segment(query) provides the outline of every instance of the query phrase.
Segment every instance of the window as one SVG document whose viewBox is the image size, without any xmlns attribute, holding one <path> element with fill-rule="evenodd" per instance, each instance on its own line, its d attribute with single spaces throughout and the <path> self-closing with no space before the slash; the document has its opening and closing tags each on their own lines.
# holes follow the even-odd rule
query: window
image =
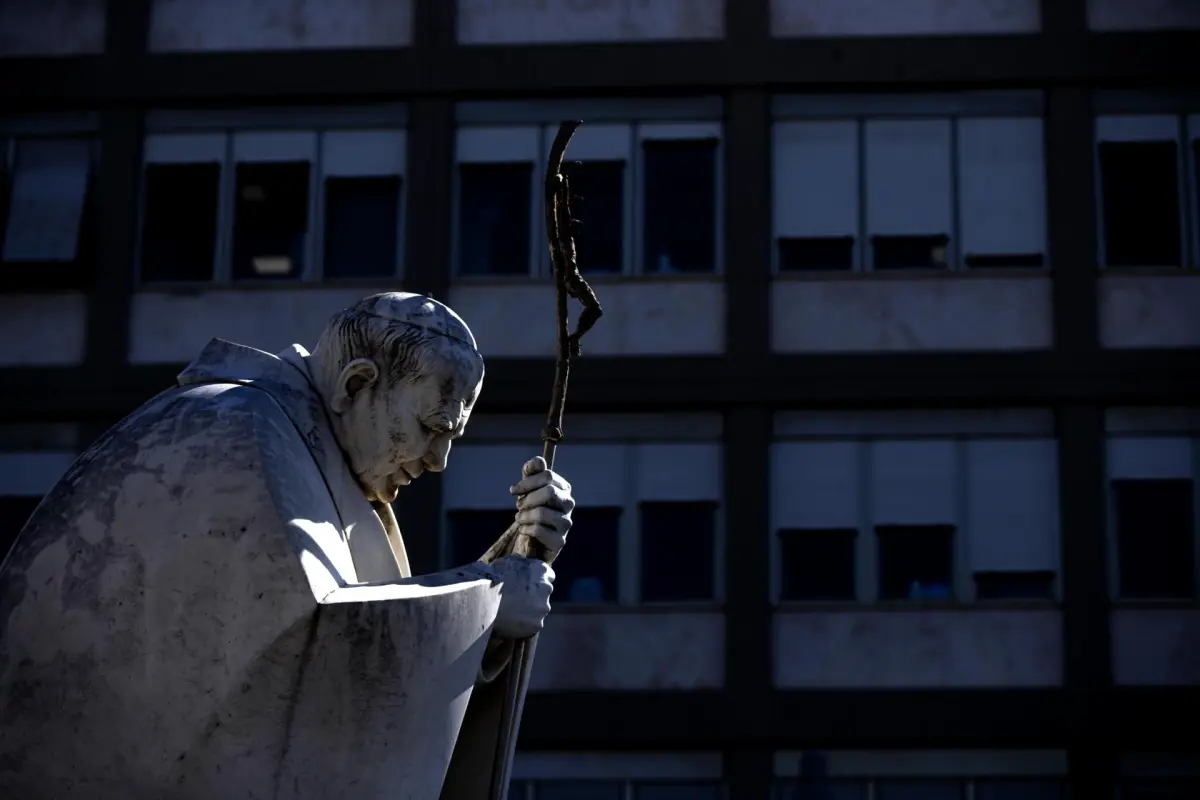
<svg viewBox="0 0 1200 800">
<path fill-rule="evenodd" d="M 894 778 L 875 781 L 873 800 L 966 800 L 965 786 L 963 782 L 955 779 L 939 779 L 935 778 L 909 779 Z"/>
<path fill-rule="evenodd" d="M 950 234 L 953 224 L 951 177 L 952 127 L 950 120 L 876 120 L 865 123 L 866 159 L 866 224 L 872 247 L 872 265 L 876 269 L 945 267 L 949 260 Z"/>
<path fill-rule="evenodd" d="M 644 240 L 643 271 L 648 274 L 697 273 L 711 272 L 716 269 L 717 193 L 717 139 L 688 139 L 684 140 L 643 140 L 643 234 Z"/>
<path fill-rule="evenodd" d="M 535 785 L 534 800 L 623 800 L 623 786 L 620 782 L 610 781 L 564 780 L 562 781 L 540 781 Z"/>
<path fill-rule="evenodd" d="M 493 510 L 455 510 L 448 513 L 448 521 L 450 566 L 455 567 L 477 561 L 505 532 L 514 521 L 516 511 L 512 508 Z"/>
<path fill-rule="evenodd" d="M 2 261 L 10 263 L 71 263 L 88 253 L 90 191 L 92 144 L 84 139 L 28 139 L 16 141 L 3 237 Z"/>
<path fill-rule="evenodd" d="M 908 599 L 912 600 L 933 599 L 950 599 L 953 595 L 953 555 L 955 527 L 951 525 L 882 525 L 876 527 L 879 551 L 879 585 L 880 597 L 885 600 Z"/>
<path fill-rule="evenodd" d="M 274 279 L 299 277 L 303 269 L 308 221 L 309 187 L 311 164 L 305 160 L 268 163 L 239 163 L 236 168 L 236 189 L 233 275 L 235 279 Z"/>
<path fill-rule="evenodd" d="M 398 176 L 377 177 L 328 177 L 325 181 L 324 257 L 325 276 L 331 278 L 355 278 L 391 276 L 395 274 L 398 257 L 397 233 L 399 226 L 402 179 Z"/>
<path fill-rule="evenodd" d="M 459 165 L 459 272 L 464 275 L 528 275 L 530 271 L 530 247 L 533 163 L 471 163 Z"/>
<path fill-rule="evenodd" d="M 0 496 L 0 563 L 6 557 L 21 530 L 27 522 L 42 498 L 38 497 L 14 496 Z"/>
<path fill-rule="evenodd" d="M 401 254 L 403 172 L 406 155 L 405 132 L 394 130 L 330 130 L 320 134 L 300 131 L 248 131 L 192 133 L 154 133 L 146 138 L 142 198 L 140 273 L 143 282 L 206 282 L 216 280 L 294 281 L 303 277 L 356 278 L 392 277 L 398 274 Z"/>
<path fill-rule="evenodd" d="M 805 778 L 777 783 L 774 795 L 776 800 L 870 800 L 868 781 L 855 779 L 818 777 L 819 778 Z"/>
<path fill-rule="evenodd" d="M 975 779 L 974 784 L 973 800 L 1063 800 L 1065 795 L 1062 781 L 1049 779 L 994 778 L 996 779 Z"/>
<path fill-rule="evenodd" d="M 644 502 L 640 503 L 641 575 L 641 599 L 645 602 L 658 602 L 712 600 L 715 593 L 715 578 L 716 516 L 718 504 L 712 501 L 693 502 Z"/>
<path fill-rule="evenodd" d="M 959 212 L 964 266 L 971 268 L 1043 267 L 1045 263 L 1045 173 L 1043 161 L 1043 126 L 1040 118 L 964 118 L 957 122 Z"/>
<path fill-rule="evenodd" d="M 573 523 L 570 535 L 570 544 L 553 563 L 556 574 L 554 602 L 608 603 L 617 601 L 619 530 L 622 509 L 613 507 L 577 507 L 572 514 Z"/>
<path fill-rule="evenodd" d="M 1055 595 L 1055 572 L 1048 570 L 1035 571 L 979 571 L 974 574 L 977 597 L 981 600 L 1023 599 L 1053 599 Z"/>
<path fill-rule="evenodd" d="M 1109 266 L 1177 266 L 1181 264 L 1180 203 L 1177 180 L 1177 146 L 1175 142 L 1102 142 L 1099 147 L 1103 205 L 1103 219 L 1106 262 Z"/>
<path fill-rule="evenodd" d="M 695 782 L 640 782 L 633 785 L 633 800 L 724 800 L 721 788 L 713 783 Z"/>
<path fill-rule="evenodd" d="M 571 208 L 574 224 L 572 233 L 575 239 L 580 269 L 586 273 L 620 273 L 623 267 L 624 239 L 624 223 L 625 162 L 617 160 L 571 161 L 564 166 L 571 194 Z"/>
<path fill-rule="evenodd" d="M 857 534 L 856 529 L 784 529 L 779 531 L 781 558 L 781 588 L 780 599 L 786 601 L 823 601 L 854 600 L 856 596 L 855 546 Z"/>
<path fill-rule="evenodd" d="M 1045 263 L 1045 219 L 1043 125 L 1029 101 L 1020 101 L 1022 116 L 988 115 L 996 104 L 974 111 L 946 110 L 972 102 L 955 97 L 932 102 L 913 97 L 877 101 L 777 97 L 777 103 L 812 119 L 776 121 L 773 126 L 773 211 L 776 265 L 780 272 L 811 271 L 1042 267 Z M 888 114 L 888 119 L 819 119 L 823 115 L 848 117 L 857 101 L 866 114 Z M 889 118 L 901 110 L 914 118 Z M 921 118 L 923 103 L 934 118 Z"/>
<path fill-rule="evenodd" d="M 1120 596 L 1126 598 L 1191 598 L 1194 593 L 1193 566 L 1195 513 L 1193 481 L 1186 479 L 1158 479 L 1154 480 L 1116 480 L 1112 482 L 1117 540 L 1117 551 Z"/>
<path fill-rule="evenodd" d="M 327 278 L 372 278 L 397 276 L 400 262 L 400 241 L 403 181 L 406 140 L 404 131 L 377 130 L 373 131 L 333 131 L 323 135 L 321 165 L 324 213 L 323 224 L 323 252 L 324 274 Z"/>
<path fill-rule="evenodd" d="M 151 163 L 146 165 L 143 178 L 144 216 L 142 227 L 141 276 L 146 281 L 180 280 L 193 281 L 209 280 L 213 277 L 218 233 L 220 178 L 221 164 L 215 161 L 207 163 Z"/>
</svg>

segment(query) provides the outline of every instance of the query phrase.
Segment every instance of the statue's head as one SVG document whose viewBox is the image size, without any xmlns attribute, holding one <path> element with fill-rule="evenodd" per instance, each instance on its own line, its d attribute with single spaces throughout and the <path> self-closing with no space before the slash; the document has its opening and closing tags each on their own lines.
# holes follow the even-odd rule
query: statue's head
<svg viewBox="0 0 1200 800">
<path fill-rule="evenodd" d="M 407 484 L 427 470 L 442 471 L 446 465 L 452 440 L 462 435 L 482 385 L 485 365 L 466 323 L 448 307 L 426 296 L 404 293 L 386 293 L 368 297 L 335 316 L 320 337 L 311 356 L 312 373 L 334 421 L 335 434 L 369 500 L 393 501 L 399 487 Z"/>
</svg>

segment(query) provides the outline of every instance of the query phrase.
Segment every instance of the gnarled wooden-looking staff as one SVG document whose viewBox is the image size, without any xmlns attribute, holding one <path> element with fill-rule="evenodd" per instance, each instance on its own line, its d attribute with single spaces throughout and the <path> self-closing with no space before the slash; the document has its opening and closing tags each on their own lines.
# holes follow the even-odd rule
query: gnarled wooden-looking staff
<svg viewBox="0 0 1200 800">
<path fill-rule="evenodd" d="M 579 272 L 574 242 L 570 228 L 569 185 L 561 171 L 567 147 L 581 121 L 566 121 L 560 125 L 548 158 L 545 186 L 545 222 L 556 287 L 557 315 L 557 359 L 551 404 L 543 436 L 543 456 L 549 469 L 553 469 L 557 443 L 563 439 L 563 418 L 571 360 L 580 354 L 580 340 L 602 315 L 603 310 L 593 290 Z M 502 800 L 506 797 L 520 720 L 538 639 L 536 635 L 530 639 L 516 643 L 507 677 L 505 704 L 505 725 L 499 734 L 490 798 L 494 800 Z M 533 539 L 518 536 L 514 524 L 481 559 L 487 563 L 511 553 L 552 561 L 555 554 L 549 554 Z M 575 332 L 570 332 L 568 302 L 572 296 L 583 305 Z"/>
</svg>

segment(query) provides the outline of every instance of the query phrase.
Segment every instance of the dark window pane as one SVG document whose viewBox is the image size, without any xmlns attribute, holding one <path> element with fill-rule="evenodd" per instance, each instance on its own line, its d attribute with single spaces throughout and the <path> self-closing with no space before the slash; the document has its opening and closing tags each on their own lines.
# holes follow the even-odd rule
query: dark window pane
<svg viewBox="0 0 1200 800">
<path fill-rule="evenodd" d="M 402 180 L 399 176 L 375 176 L 371 177 L 332 177 L 325 180 L 324 275 L 330 278 L 383 277 L 396 275 L 400 203 Z"/>
<path fill-rule="evenodd" d="M 448 519 L 450 566 L 454 567 L 477 561 L 514 521 L 515 509 L 500 509 L 498 510 L 457 510 L 449 512 Z"/>
<path fill-rule="evenodd" d="M 682 141 L 644 141 L 644 273 L 655 274 L 711 272 L 716 269 L 716 164 L 717 142 L 713 140 L 686 140 Z"/>
<path fill-rule="evenodd" d="M 1044 254 L 1039 253 L 1032 253 L 1028 254 L 968 254 L 965 258 L 965 265 L 969 268 L 977 269 L 992 268 L 1036 268 L 1043 267 L 1045 262 Z"/>
<path fill-rule="evenodd" d="M 206 281 L 214 278 L 214 257 L 217 237 L 220 173 L 220 163 L 198 163 L 194 164 L 148 164 L 144 172 L 144 205 L 141 260 L 141 276 L 144 281 Z"/>
<path fill-rule="evenodd" d="M 311 165 L 307 161 L 268 163 L 238 163 L 236 170 L 236 189 L 233 278 L 238 279 L 286 279 L 299 277 L 303 267 L 305 238 L 308 228 L 309 180 Z"/>
<path fill-rule="evenodd" d="M 983 571 L 975 573 L 977 597 L 982 600 L 995 599 L 1052 599 L 1054 595 L 1055 572 L 1051 571 Z"/>
<path fill-rule="evenodd" d="M 42 498 L 38 497 L 14 496 L 0 496 L 0 563 L 4 559 L 22 529 L 36 508 Z"/>
<path fill-rule="evenodd" d="M 3 242 L 7 227 L 13 186 L 12 175 L 6 155 L 0 157 L 0 252 L 3 252 Z M 0 148 L 6 148 L 9 144 L 4 140 L 0 138 Z"/>
<path fill-rule="evenodd" d="M 17 142 L 3 242 L 2 259 L 10 263 L 73 263 L 85 252 L 84 229 L 91 177 L 92 144 L 83 139 L 35 139 Z"/>
<path fill-rule="evenodd" d="M 965 800 L 965 785 L 961 781 L 953 779 L 886 779 L 875 782 L 874 800 Z"/>
<path fill-rule="evenodd" d="M 868 786 L 865 780 L 827 778 L 804 778 L 796 780 L 781 782 L 776 785 L 775 800 L 868 800 Z"/>
<path fill-rule="evenodd" d="M 1055 779 L 975 779 L 974 784 L 974 800 L 1064 800 L 1065 795 L 1063 782 Z"/>
<path fill-rule="evenodd" d="M 721 787 L 717 784 L 712 782 L 642 782 L 634 785 L 634 800 L 723 800 Z"/>
<path fill-rule="evenodd" d="M 1187 598 L 1193 595 L 1193 534 L 1195 522 L 1193 483 L 1189 480 L 1113 480 L 1118 547 L 1119 595 L 1128 598 Z"/>
<path fill-rule="evenodd" d="M 556 574 L 553 601 L 558 603 L 569 602 L 591 603 L 614 602 L 617 598 L 618 546 L 621 508 L 593 507 L 589 508 L 576 508 L 572 514 L 573 524 L 569 536 L 569 545 L 553 563 Z"/>
<path fill-rule="evenodd" d="M 530 782 L 524 781 L 510 781 L 508 794 L 507 795 L 507 800 L 527 800 L 530 785 Z"/>
<path fill-rule="evenodd" d="M 536 800 L 622 800 L 622 784 L 614 781 L 581 781 L 540 781 L 536 784 L 535 793 Z"/>
<path fill-rule="evenodd" d="M 953 544 L 955 527 L 951 525 L 887 525 L 875 527 L 879 543 L 880 599 L 950 599 L 953 593 Z"/>
<path fill-rule="evenodd" d="M 1165 777 L 1128 780 L 1122 782 L 1119 794 L 1120 800 L 1196 800 L 1200 795 L 1200 779 L 1192 777 Z"/>
<path fill-rule="evenodd" d="M 778 239 L 779 257 L 779 270 L 784 271 L 810 271 L 849 270 L 853 268 L 854 246 L 854 238 L 850 236 L 832 236 L 828 237 L 782 237 Z"/>
<path fill-rule="evenodd" d="M 1178 187 L 1177 146 L 1173 141 L 1155 142 L 1103 142 L 1099 146 L 1106 262 L 1109 266 L 1177 266 L 1181 264 L 1180 202 Z"/>
<path fill-rule="evenodd" d="M 497 163 L 493 164 L 463 164 L 459 166 L 459 273 L 465 275 L 530 275 L 530 239 L 533 165 L 529 163 Z"/>
<path fill-rule="evenodd" d="M 871 236 L 874 258 L 874 266 L 875 270 L 945 268 L 947 264 L 947 249 L 949 242 L 949 237 L 943 234 L 935 235 L 895 236 Z"/>
<path fill-rule="evenodd" d="M 567 163 L 564 168 L 569 182 L 572 216 L 575 221 L 573 228 L 579 267 L 582 272 L 618 273 L 622 270 L 625 161 L 588 161 Z"/>
<path fill-rule="evenodd" d="M 853 529 L 785 529 L 779 531 L 782 562 L 781 600 L 790 601 L 854 600 L 856 596 L 855 583 L 855 544 L 857 531 Z"/>
<path fill-rule="evenodd" d="M 646 602 L 710 600 L 714 597 L 714 568 L 716 515 L 718 503 L 709 501 L 696 502 L 644 502 L 640 504 L 641 573 L 641 597 Z"/>
</svg>

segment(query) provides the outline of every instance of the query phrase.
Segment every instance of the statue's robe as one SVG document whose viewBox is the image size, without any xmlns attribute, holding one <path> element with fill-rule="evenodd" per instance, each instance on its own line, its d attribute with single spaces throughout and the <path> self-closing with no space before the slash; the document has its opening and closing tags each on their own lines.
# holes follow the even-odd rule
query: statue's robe
<svg viewBox="0 0 1200 800">
<path fill-rule="evenodd" d="M 312 383 L 302 347 L 275 355 L 215 339 L 179 377 L 179 386 L 157 396 L 109 431 L 78 459 L 35 511 L 0 568 L 0 797 L 39 800 L 174 798 L 389 798 L 483 800 L 493 768 L 505 664 L 512 644 L 490 639 L 501 588 L 460 570 L 413 579 L 390 506 L 367 503 L 333 435 L 325 408 Z"/>
</svg>

